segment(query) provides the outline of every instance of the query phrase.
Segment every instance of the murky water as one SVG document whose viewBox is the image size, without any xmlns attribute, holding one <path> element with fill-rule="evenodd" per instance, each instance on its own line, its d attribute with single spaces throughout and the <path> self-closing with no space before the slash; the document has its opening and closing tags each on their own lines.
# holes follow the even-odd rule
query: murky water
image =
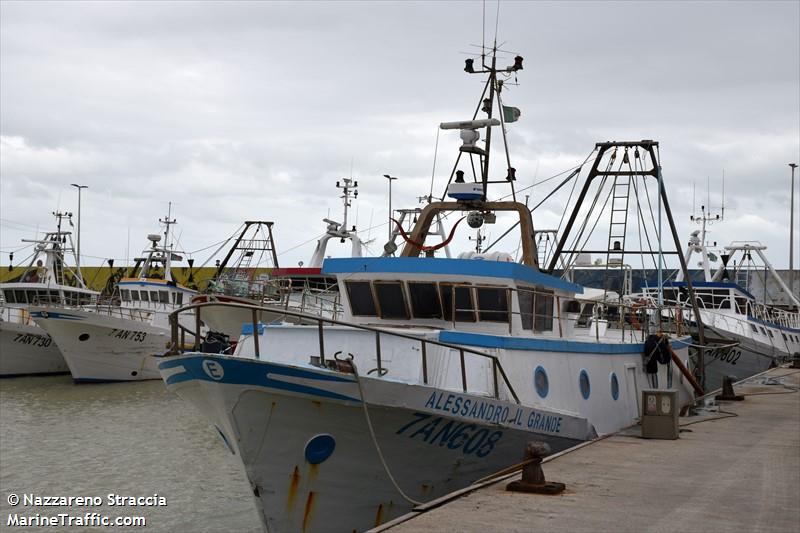
<svg viewBox="0 0 800 533">
<path fill-rule="evenodd" d="M 130 383 L 74 385 L 70 376 L 0 379 L 0 531 L 109 531 L 102 527 L 16 527 L 8 525 L 9 515 L 54 517 L 61 513 L 79 516 L 95 512 L 109 517 L 144 516 L 147 527 L 113 527 L 114 531 L 256 532 L 261 530 L 247 481 L 237 460 L 223 445 L 217 433 L 193 407 L 167 391 L 161 381 Z M 10 505 L 8 501 L 11 493 L 23 498 L 24 493 L 42 496 L 100 496 L 103 505 L 65 507 Z M 167 498 L 167 506 L 108 506 L 108 494 L 139 497 L 157 494 Z"/>
</svg>

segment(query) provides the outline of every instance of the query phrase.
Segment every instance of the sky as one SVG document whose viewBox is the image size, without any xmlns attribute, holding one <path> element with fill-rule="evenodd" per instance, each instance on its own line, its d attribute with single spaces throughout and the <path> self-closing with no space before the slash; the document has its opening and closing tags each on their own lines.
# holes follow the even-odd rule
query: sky
<svg viewBox="0 0 800 533">
<path fill-rule="evenodd" d="M 698 227 L 688 218 L 703 204 L 720 213 L 724 173 L 725 219 L 710 226 L 709 240 L 720 245 L 736 240 L 759 240 L 776 268 L 789 267 L 790 163 L 800 160 L 800 2 L 577 2 L 296 2 L 3 2 L 0 14 L 0 263 L 7 266 L 9 252 L 15 251 L 15 265 L 28 254 L 20 241 L 54 227 L 53 210 L 78 211 L 76 183 L 89 186 L 81 195 L 83 264 L 97 265 L 112 257 L 120 264 L 141 251 L 171 205 L 179 247 L 200 264 L 246 220 L 272 220 L 281 267 L 308 262 L 326 217 L 341 220 L 341 202 L 334 182 L 348 176 L 360 182 L 349 223 L 356 224 L 371 256 L 379 254 L 388 236 L 388 174 L 393 175 L 392 208 L 412 208 L 429 192 L 441 196 L 460 144 L 458 130 L 438 130 L 439 122 L 470 119 L 482 91 L 482 77 L 464 73 L 464 60 L 495 39 L 502 50 L 498 62 L 512 64 L 514 52 L 524 56 L 524 67 L 504 90 L 504 103 L 521 109 L 520 121 L 508 125 L 508 144 L 520 200 L 538 204 L 559 179 L 530 186 L 582 163 L 600 140 L 659 140 L 663 178 L 682 242 Z M 568 186 L 533 213 L 535 228 L 555 228 L 569 204 Z M 508 217 L 499 217 L 497 224 L 483 226 L 490 242 L 508 228 Z M 505 176 L 502 144 L 495 143 L 493 175 Z M 454 254 L 475 247 L 466 233 L 452 241 Z M 519 243 L 512 235 L 493 249 L 514 253 Z M 800 230 L 795 230 L 795 268 L 800 268 Z M 490 198 L 507 195 L 508 186 L 490 189 Z M 345 245 L 330 246 L 330 255 L 347 255 Z M 800 226 L 800 190 L 793 221 Z"/>
</svg>

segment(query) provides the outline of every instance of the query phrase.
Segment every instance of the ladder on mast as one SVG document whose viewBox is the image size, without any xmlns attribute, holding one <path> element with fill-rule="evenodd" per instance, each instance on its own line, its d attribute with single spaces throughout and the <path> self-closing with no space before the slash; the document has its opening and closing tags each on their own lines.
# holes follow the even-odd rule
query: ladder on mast
<svg viewBox="0 0 800 533">
<path fill-rule="evenodd" d="M 631 183 L 632 175 L 615 175 L 611 192 L 611 218 L 609 226 L 609 232 L 606 259 L 606 273 L 604 277 L 604 292 L 607 293 L 611 287 L 611 281 L 609 271 L 612 267 L 617 267 L 622 271 L 624 261 Z M 621 296 L 625 285 L 624 280 L 620 289 Z M 627 149 L 624 156 L 627 160 Z"/>
</svg>

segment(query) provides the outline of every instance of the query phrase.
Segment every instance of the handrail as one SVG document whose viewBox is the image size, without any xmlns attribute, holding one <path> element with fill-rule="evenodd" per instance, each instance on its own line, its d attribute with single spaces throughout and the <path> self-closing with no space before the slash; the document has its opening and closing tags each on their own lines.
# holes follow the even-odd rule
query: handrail
<svg viewBox="0 0 800 533">
<path fill-rule="evenodd" d="M 318 329 L 320 359 L 324 364 L 324 330 L 323 323 L 374 332 L 376 336 L 376 345 L 378 368 L 378 377 L 385 375 L 380 356 L 380 335 L 387 335 L 410 340 L 421 343 L 422 347 L 421 351 L 423 371 L 423 383 L 428 385 L 427 366 L 427 344 L 458 351 L 461 368 L 461 378 L 463 391 L 467 392 L 467 383 L 464 353 L 489 359 L 499 372 L 507 389 L 516 402 L 521 403 L 497 356 L 477 350 L 407 334 L 386 330 L 371 326 L 343 322 L 338 320 L 285 310 L 280 310 L 282 314 L 310 321 L 316 321 Z M 275 309 L 258 305 L 235 302 L 197 302 L 182 307 L 169 314 L 169 320 L 171 328 L 171 347 L 166 356 L 175 355 L 182 352 L 183 346 L 178 344 L 179 321 L 177 316 L 183 312 L 194 310 L 196 322 L 200 323 L 201 308 L 215 306 L 232 307 L 252 310 L 254 338 L 258 336 L 258 311 L 263 310 L 274 312 Z M 494 397 L 499 399 L 499 386 L 494 386 Z M 199 349 L 198 335 L 196 337 L 195 349 Z M 257 358 L 259 350 L 256 346 Z"/>
</svg>

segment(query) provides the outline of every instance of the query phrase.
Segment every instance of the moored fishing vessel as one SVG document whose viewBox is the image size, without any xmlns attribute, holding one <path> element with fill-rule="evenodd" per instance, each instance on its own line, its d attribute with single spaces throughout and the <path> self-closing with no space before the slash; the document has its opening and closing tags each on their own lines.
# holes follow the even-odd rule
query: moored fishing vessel
<svg viewBox="0 0 800 533">
<path fill-rule="evenodd" d="M 190 300 L 196 292 L 181 285 L 173 278 L 172 263 L 181 259 L 169 242 L 170 225 L 176 223 L 168 216 L 160 221 L 165 225 L 164 243 L 160 246 L 161 234 L 147 235 L 151 244 L 142 254 L 133 270 L 135 277 L 123 278 L 117 283 L 113 302 L 79 308 L 66 308 L 56 305 L 39 305 L 31 309 L 32 319 L 51 336 L 60 347 L 74 380 L 81 382 L 145 380 L 160 378 L 154 357 L 167 351 L 169 341 L 168 314 Z M 188 315 L 183 319 L 194 328 L 193 318 Z M 191 334 L 188 342 L 194 342 Z"/>
<path fill-rule="evenodd" d="M 733 341 L 728 347 L 710 349 L 705 356 L 705 386 L 709 389 L 718 388 L 726 375 L 740 380 L 773 367 L 800 352 L 800 301 L 789 289 L 764 254 L 765 246 L 757 242 L 735 242 L 725 247 L 720 255 L 721 265 L 712 273 L 710 266 L 711 260 L 717 258 L 707 248 L 705 223 L 707 219 L 704 209 L 702 217 L 702 229 L 693 233 L 686 251 L 687 262 L 695 252 L 700 256 L 704 277 L 704 281 L 694 281 L 695 298 L 704 327 L 719 337 Z M 781 309 L 766 302 L 767 288 L 764 284 L 764 301 L 759 302 L 749 290 L 748 283 L 753 272 L 768 273 L 787 296 L 795 310 Z M 685 308 L 690 305 L 683 273 L 678 273 L 676 281 L 665 283 L 664 296 L 669 302 Z M 755 266 L 753 256 L 761 259 L 762 268 Z M 687 320 L 692 320 L 687 312 Z"/>
<path fill-rule="evenodd" d="M 367 529 L 409 510 L 416 503 L 430 500 L 517 462 L 526 441 L 544 441 L 555 451 L 632 424 L 638 417 L 640 391 L 656 381 L 676 388 L 681 406 L 693 401 L 693 379 L 685 367 L 691 338 L 654 337 L 664 364 L 648 364 L 655 360 L 644 348 L 657 330 L 609 327 L 609 322 L 595 313 L 580 323 L 583 287 L 539 271 L 530 208 L 517 201 L 489 201 L 487 186 L 498 181 L 513 186 L 515 169 L 509 165 L 506 179 L 490 180 L 489 152 L 492 128 L 501 127 L 505 139 L 506 108 L 499 99 L 503 85 L 497 74 L 515 74 L 523 68 L 521 56 L 505 69 L 496 68 L 495 49 L 476 71 L 473 59 L 468 60 L 466 71 L 489 74 L 482 100 L 485 118 L 440 124 L 443 129 L 460 129 L 463 142 L 458 156 L 476 157 L 474 182 L 467 182 L 456 161 L 445 192 L 454 201 L 434 201 L 424 208 L 399 257 L 325 259 L 321 274 L 335 277 L 344 308 L 341 320 L 293 313 L 299 323 L 260 324 L 260 306 L 212 302 L 194 304 L 173 314 L 172 344 L 177 348 L 158 365 L 168 388 L 195 405 L 213 423 L 229 449 L 239 457 L 250 482 L 262 522 L 267 531 L 346 531 Z M 499 213 L 512 213 L 519 221 L 522 260 L 516 264 L 508 254 L 480 254 L 458 259 L 429 257 L 450 240 L 426 247 L 431 224 L 442 215 L 455 214 L 475 228 Z M 191 310 L 200 319 L 211 309 L 249 316 L 231 356 L 223 345 L 214 354 L 197 343 L 193 351 L 180 353 L 180 314 Z M 475 144 L 485 128 L 486 148 Z M 496 106 L 503 120 L 492 117 Z"/>
<path fill-rule="evenodd" d="M 22 240 L 34 244 L 34 251 L 26 269 L 16 281 L 0 284 L 0 376 L 11 376 L 62 373 L 66 373 L 68 369 L 60 350 L 50 335 L 35 323 L 31 316 L 30 308 L 35 305 L 50 304 L 73 307 L 97 302 L 98 292 L 87 289 L 76 260 L 76 267 L 69 266 L 66 261 L 70 255 L 75 258 L 71 232 L 61 230 L 62 219 L 71 219 L 71 213 L 54 213 L 57 220 L 57 231 L 46 233 L 42 239 Z"/>
<path fill-rule="evenodd" d="M 265 323 L 285 321 L 303 321 L 300 317 L 283 313 L 286 309 L 305 314 L 337 318 L 342 311 L 336 278 L 322 274 L 321 267 L 326 256 L 328 243 L 333 239 L 351 243 L 351 257 L 361 257 L 363 244 L 354 225 L 348 229 L 348 209 L 353 199 L 357 198 L 358 182 L 345 177 L 341 182 L 336 181 L 336 187 L 342 191 L 343 211 L 343 221 L 339 222 L 326 218 L 326 231 L 318 240 L 308 266 L 279 267 L 272 231 L 273 222 L 259 221 L 248 221 L 219 265 L 213 278 L 204 294 L 199 294 L 192 299 L 193 303 L 218 302 L 261 306 L 258 311 L 259 321 Z M 251 321 L 251 312 L 243 308 L 238 313 L 232 307 L 222 310 L 210 306 L 204 316 L 204 321 L 210 330 L 234 339 L 241 333 L 242 325 Z M 258 268 L 269 268 L 271 272 L 254 277 Z M 252 261 L 256 257 L 265 259 L 264 263 Z"/>
</svg>

